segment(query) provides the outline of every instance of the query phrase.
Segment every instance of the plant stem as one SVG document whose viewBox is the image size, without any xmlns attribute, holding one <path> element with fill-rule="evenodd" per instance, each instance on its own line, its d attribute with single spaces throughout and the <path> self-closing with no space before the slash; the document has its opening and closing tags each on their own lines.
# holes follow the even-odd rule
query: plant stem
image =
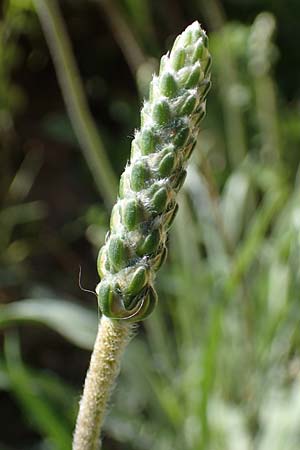
<svg viewBox="0 0 300 450">
<path fill-rule="evenodd" d="M 118 5 L 114 0 L 98 0 L 105 13 L 110 24 L 111 29 L 117 43 L 122 51 L 130 69 L 135 79 L 138 70 L 146 61 L 147 59 L 143 52 L 143 51 L 136 38 L 132 29 L 124 18 Z"/>
<path fill-rule="evenodd" d="M 135 135 L 132 145 L 130 161 L 121 177 L 118 201 L 113 209 L 110 224 L 110 231 L 104 244 L 99 253 L 97 267 L 101 280 L 96 289 L 99 307 L 103 314 L 90 365 L 86 380 L 74 436 L 73 450 L 97 450 L 99 446 L 99 437 L 107 403 L 119 369 L 121 356 L 132 332 L 130 323 L 143 320 L 153 312 L 157 302 L 157 295 L 153 284 L 156 273 L 166 257 L 166 242 L 168 229 L 177 212 L 175 197 L 182 185 L 186 175 L 186 163 L 195 147 L 200 122 L 205 115 L 206 96 L 210 86 L 210 70 L 211 58 L 209 53 L 207 35 L 196 20 L 177 37 L 171 51 L 161 59 L 159 76 L 152 79 L 150 100 L 144 103 L 141 113 L 141 128 Z"/>
<path fill-rule="evenodd" d="M 220 92 L 220 97 L 222 104 L 228 153 L 229 162 L 233 168 L 238 167 L 247 154 L 247 146 L 246 135 L 243 118 L 243 112 L 241 106 L 232 100 L 230 93 L 234 87 L 239 85 L 239 76 L 236 67 L 236 61 L 227 39 L 225 26 L 226 22 L 226 17 L 220 0 L 201 0 L 200 4 L 202 5 L 203 12 L 212 30 L 217 31 L 222 40 L 222 47 L 218 54 L 215 54 L 215 66 L 217 70 L 217 74 Z"/>
<path fill-rule="evenodd" d="M 100 322 L 88 372 L 86 378 L 74 435 L 73 446 L 73 450 L 96 450 L 100 449 L 100 431 L 104 418 L 107 404 L 116 378 L 119 372 L 120 362 L 124 350 L 132 332 L 132 325 L 121 321 L 112 320 L 103 316 Z"/>
<path fill-rule="evenodd" d="M 100 5 L 104 12 L 116 42 L 123 54 L 128 66 L 130 69 L 137 86 L 140 97 L 143 99 L 148 97 L 149 84 L 152 78 L 153 73 L 157 70 L 155 59 L 150 57 L 146 54 L 136 38 L 132 25 L 130 25 L 124 16 L 118 3 L 112 0 L 97 0 L 97 3 Z"/>
<path fill-rule="evenodd" d="M 76 135 L 92 175 L 100 193 L 107 207 L 110 208 L 115 200 L 117 189 L 117 183 L 116 178 L 106 154 L 102 141 L 88 106 L 78 68 L 74 57 L 70 40 L 66 30 L 63 18 L 56 0 L 35 0 L 36 8 L 52 55 L 53 61 L 66 106 Z"/>
</svg>

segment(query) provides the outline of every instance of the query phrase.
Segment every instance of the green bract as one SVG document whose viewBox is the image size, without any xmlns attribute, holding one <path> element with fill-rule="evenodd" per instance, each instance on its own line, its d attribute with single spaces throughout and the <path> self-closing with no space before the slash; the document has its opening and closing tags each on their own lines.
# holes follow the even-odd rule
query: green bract
<svg viewBox="0 0 300 450">
<path fill-rule="evenodd" d="M 165 259 L 167 232 L 177 212 L 176 195 L 185 180 L 187 162 L 195 145 L 199 129 L 199 124 L 205 113 L 205 99 L 210 86 L 210 71 L 211 59 L 208 49 L 208 39 L 198 22 L 193 22 L 176 40 L 170 53 L 162 57 L 159 75 L 153 77 L 150 88 L 150 99 L 145 103 L 141 112 L 141 129 L 137 131 L 132 144 L 131 159 L 122 176 L 120 183 L 119 198 L 113 210 L 110 225 L 110 232 L 99 254 L 98 263 L 98 272 L 102 279 L 96 289 L 100 308 L 103 314 L 111 318 L 138 321 L 147 317 L 153 310 L 157 301 L 157 296 L 153 286 L 155 274 Z"/>
</svg>

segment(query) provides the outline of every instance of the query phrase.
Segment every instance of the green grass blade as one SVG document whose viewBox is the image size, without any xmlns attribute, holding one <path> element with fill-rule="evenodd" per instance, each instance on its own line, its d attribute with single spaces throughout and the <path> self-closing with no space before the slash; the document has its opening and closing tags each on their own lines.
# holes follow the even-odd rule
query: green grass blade
<svg viewBox="0 0 300 450">
<path fill-rule="evenodd" d="M 7 366 L 7 371 L 11 384 L 12 391 L 18 401 L 22 406 L 24 412 L 29 420 L 43 436 L 47 437 L 55 446 L 56 450 L 67 450 L 71 449 L 71 444 L 72 430 L 68 425 L 67 421 L 63 416 L 53 409 L 49 403 L 44 401 L 35 380 L 26 369 L 21 360 L 17 335 L 7 334 L 5 338 L 5 355 Z"/>
<path fill-rule="evenodd" d="M 44 299 L 40 300 L 34 299 L 27 299 L 21 301 L 15 302 L 5 305 L 0 305 L 0 329 L 10 326 L 13 324 L 30 322 L 43 324 L 54 330 L 71 342 L 81 348 L 86 349 L 91 349 L 95 339 L 97 328 L 97 314 L 81 306 L 64 300 L 52 299 Z"/>
</svg>

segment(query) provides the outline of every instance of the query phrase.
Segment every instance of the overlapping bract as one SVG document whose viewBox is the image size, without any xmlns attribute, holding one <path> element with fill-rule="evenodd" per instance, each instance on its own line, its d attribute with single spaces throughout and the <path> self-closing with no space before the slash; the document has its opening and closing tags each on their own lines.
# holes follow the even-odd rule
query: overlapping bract
<svg viewBox="0 0 300 450">
<path fill-rule="evenodd" d="M 198 22 L 193 22 L 176 40 L 170 53 L 162 57 L 158 76 L 154 76 L 151 83 L 149 101 L 144 104 L 141 113 L 141 129 L 137 132 L 133 141 L 130 161 L 121 177 L 118 200 L 113 209 L 111 217 L 110 232 L 98 256 L 98 270 L 101 280 L 96 290 L 98 295 L 99 306 L 103 314 L 111 318 L 132 321 L 140 321 L 149 315 L 153 310 L 157 301 L 157 296 L 153 284 L 156 272 L 164 261 L 167 253 L 166 244 L 168 230 L 177 212 L 176 195 L 183 183 L 186 175 L 186 166 L 196 142 L 200 122 L 205 114 L 205 99 L 210 86 L 210 71 L 211 59 L 208 49 L 208 39 Z"/>
</svg>

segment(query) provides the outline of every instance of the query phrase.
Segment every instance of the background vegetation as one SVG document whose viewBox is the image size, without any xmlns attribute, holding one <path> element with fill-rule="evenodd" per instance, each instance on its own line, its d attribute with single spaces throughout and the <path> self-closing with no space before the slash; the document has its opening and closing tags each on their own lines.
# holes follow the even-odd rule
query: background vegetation
<svg viewBox="0 0 300 450">
<path fill-rule="evenodd" d="M 104 449 L 129 450 L 294 450 L 300 448 L 300 357 L 299 353 L 300 231 L 300 131 L 299 116 L 300 78 L 300 6 L 298 0 L 202 0 L 124 0 L 64 1 L 59 4 L 83 82 L 59 88 L 71 68 L 70 61 L 64 69 L 57 57 L 57 47 L 44 23 L 63 26 L 55 8 L 44 8 L 50 1 L 36 1 L 38 14 L 30 0 L 5 0 L 0 9 L 0 192 L 2 207 L 0 213 L 0 450 L 35 449 L 69 450 L 78 402 L 97 326 L 96 298 L 79 290 L 78 276 L 81 265 L 83 286 L 93 290 L 98 281 L 95 263 L 98 250 L 105 236 L 117 176 L 121 173 L 129 154 L 130 140 L 138 123 L 139 104 L 147 93 L 147 83 L 168 43 L 189 23 L 198 18 L 209 32 L 213 66 L 213 89 L 209 96 L 208 112 L 180 202 L 180 211 L 170 237 L 168 264 L 158 278 L 160 300 L 158 309 L 142 326 L 126 352 L 120 380 L 105 427 Z M 42 21 L 56 63 L 54 68 L 41 25 Z M 103 166 L 109 175 L 103 187 Z M 62 40 L 66 52 L 69 43 Z"/>
</svg>

